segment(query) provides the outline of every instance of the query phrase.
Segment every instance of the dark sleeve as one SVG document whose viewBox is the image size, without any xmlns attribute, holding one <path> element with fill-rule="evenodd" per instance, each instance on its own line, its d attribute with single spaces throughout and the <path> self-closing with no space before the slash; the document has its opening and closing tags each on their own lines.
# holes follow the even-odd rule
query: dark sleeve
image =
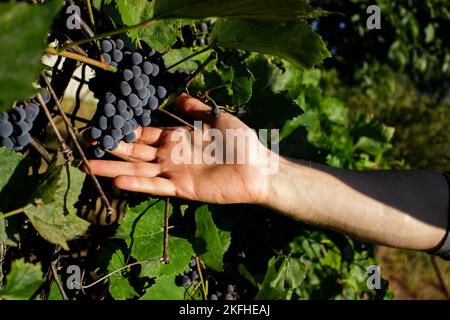
<svg viewBox="0 0 450 320">
<path fill-rule="evenodd" d="M 450 260 L 450 202 L 449 205 L 449 214 L 447 230 L 446 234 L 444 238 L 438 247 L 429 253 L 435 255 L 439 256 L 442 258 L 446 260 Z M 449 188 L 449 199 L 450 197 L 450 172 L 448 172 L 444 174 L 447 180 Z"/>
</svg>

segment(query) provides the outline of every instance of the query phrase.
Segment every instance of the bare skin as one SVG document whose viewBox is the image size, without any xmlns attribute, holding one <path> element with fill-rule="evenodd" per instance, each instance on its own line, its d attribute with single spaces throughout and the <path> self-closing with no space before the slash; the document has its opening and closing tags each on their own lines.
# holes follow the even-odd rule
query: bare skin
<svg viewBox="0 0 450 320">
<path fill-rule="evenodd" d="M 270 156 L 279 160 L 279 171 L 272 175 L 264 175 L 258 165 L 246 163 L 241 164 L 175 164 L 171 158 L 172 151 L 180 143 L 172 138 L 174 133 L 187 127 L 173 128 L 144 128 L 137 131 L 138 140 L 132 144 L 119 143 L 119 148 L 112 153 L 125 161 L 90 160 L 90 164 L 97 175 L 113 178 L 115 186 L 125 190 L 220 204 L 243 203 L 262 205 L 298 220 L 339 231 L 367 241 L 408 249 L 429 250 L 439 245 L 445 235 L 449 209 L 449 190 L 444 177 L 439 174 L 422 171 L 385 171 L 361 172 L 339 169 L 298 161 L 292 161 L 274 154 Z M 214 127 L 224 133 L 226 129 L 249 129 L 246 125 L 230 114 L 222 113 L 217 119 L 211 116 L 211 108 L 184 93 L 175 102 L 177 110 L 189 117 L 203 121 L 203 130 Z M 249 139 L 258 139 L 256 134 Z M 195 147 L 192 142 L 192 151 Z"/>
</svg>

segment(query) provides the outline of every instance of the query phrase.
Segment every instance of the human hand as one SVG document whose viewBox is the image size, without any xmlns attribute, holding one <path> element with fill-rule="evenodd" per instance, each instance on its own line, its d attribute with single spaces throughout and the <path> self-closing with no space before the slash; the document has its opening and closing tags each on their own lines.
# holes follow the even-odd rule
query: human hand
<svg viewBox="0 0 450 320">
<path fill-rule="evenodd" d="M 246 157 L 244 163 L 221 164 L 213 161 L 217 157 L 222 158 L 225 163 L 226 153 L 231 150 L 224 151 L 227 144 L 226 129 L 247 134 L 247 142 L 254 143 L 266 150 L 258 158 L 273 154 L 260 144 L 257 135 L 238 119 L 230 114 L 223 112 L 216 119 L 211 113 L 211 108 L 200 101 L 186 94 L 182 94 L 175 101 L 176 110 L 194 119 L 202 121 L 203 125 L 200 129 L 203 135 L 210 129 L 215 128 L 224 136 L 223 144 L 224 150 L 223 154 L 205 155 L 204 151 L 211 142 L 195 144 L 194 139 L 185 139 L 184 143 L 178 137 L 187 132 L 193 133 L 193 129 L 186 127 L 158 128 L 154 127 L 140 128 L 136 131 L 137 139 L 132 145 L 120 142 L 118 148 L 110 153 L 126 161 L 91 160 L 90 165 L 96 175 L 113 178 L 115 186 L 121 189 L 136 192 L 141 192 L 159 196 L 170 196 L 211 203 L 227 204 L 232 203 L 250 203 L 263 204 L 268 191 L 268 177 L 261 172 L 261 164 L 264 159 L 258 159 L 254 162 L 248 161 L 249 149 L 243 150 Z M 203 153 L 204 157 L 200 164 L 185 163 L 177 164 L 174 158 L 175 151 L 181 148 L 181 142 L 189 145 L 187 158 L 193 159 L 195 149 Z M 238 150 L 238 146 L 234 140 L 234 161 L 242 150 Z"/>
</svg>

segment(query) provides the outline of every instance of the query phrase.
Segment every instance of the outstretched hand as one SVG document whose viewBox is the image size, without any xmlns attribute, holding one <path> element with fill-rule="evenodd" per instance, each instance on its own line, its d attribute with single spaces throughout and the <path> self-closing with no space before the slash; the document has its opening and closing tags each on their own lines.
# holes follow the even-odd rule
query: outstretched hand
<svg viewBox="0 0 450 320">
<path fill-rule="evenodd" d="M 246 161 L 242 164 L 222 164 L 218 163 L 206 164 L 213 162 L 205 159 L 199 164 L 186 163 L 178 164 L 174 160 L 173 154 L 174 148 L 181 148 L 180 143 L 190 143 L 187 158 L 193 159 L 194 149 L 200 146 L 194 144 L 193 138 L 183 142 L 175 137 L 180 137 L 180 132 L 193 131 L 190 127 L 182 127 L 160 128 L 152 127 L 140 128 L 136 131 L 137 137 L 136 141 L 130 145 L 120 141 L 118 148 L 110 153 L 125 161 L 91 160 L 90 164 L 96 175 L 113 178 L 114 185 L 121 189 L 136 192 L 141 192 L 159 196 L 171 196 L 204 202 L 225 204 L 230 203 L 263 203 L 267 193 L 268 185 L 267 176 L 262 174 L 259 166 Z M 236 117 L 224 112 L 217 118 L 212 115 L 211 108 L 200 101 L 186 94 L 182 94 L 175 101 L 176 110 L 194 119 L 202 121 L 202 133 L 211 128 L 219 130 L 225 138 L 227 129 L 240 129 L 246 131 L 250 129 Z M 249 139 L 257 139 L 256 134 L 250 134 Z M 204 142 L 200 147 L 203 152 L 207 145 Z M 252 141 L 259 145 L 259 141 Z"/>
</svg>

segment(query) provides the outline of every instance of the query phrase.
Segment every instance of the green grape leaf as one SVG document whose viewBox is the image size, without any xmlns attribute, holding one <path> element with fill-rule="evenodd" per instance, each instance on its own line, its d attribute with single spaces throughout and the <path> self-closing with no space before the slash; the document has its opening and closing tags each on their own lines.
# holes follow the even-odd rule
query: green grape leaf
<svg viewBox="0 0 450 320">
<path fill-rule="evenodd" d="M 0 159 L 2 159 L 0 165 L 0 216 L 15 209 L 23 207 L 28 199 L 30 193 L 35 184 L 34 179 L 28 176 L 28 172 L 30 165 L 29 159 L 24 157 L 18 153 L 9 150 L 5 147 L 0 147 Z M 15 217 L 9 217 L 8 219 L 0 218 L 0 243 L 6 244 L 14 247 L 19 239 Z"/>
<path fill-rule="evenodd" d="M 18 3 L 14 2 L 0 3 L 0 111 L 6 110 L 10 108 L 13 101 L 26 99 L 33 95 L 37 90 L 31 85 L 37 79 L 39 74 L 42 69 L 41 57 L 47 45 L 46 41 L 52 20 L 62 6 L 63 2 L 58 0 L 54 0 L 42 5 L 34 5 L 23 2 Z"/>
<path fill-rule="evenodd" d="M 109 278 L 110 284 L 109 291 L 113 298 L 117 300 L 121 300 L 130 299 L 139 295 L 137 293 L 134 289 L 130 284 L 128 280 L 120 272 L 113 275 Z M 112 272 L 119 269 L 126 265 L 125 261 L 125 257 L 121 249 L 116 249 L 112 254 L 109 262 L 108 271 Z"/>
<path fill-rule="evenodd" d="M 154 12 L 154 16 L 160 18 L 187 18 L 198 19 L 210 17 L 234 17 L 260 19 L 275 20 L 295 20 L 299 18 L 313 17 L 319 15 L 320 11 L 313 9 L 306 0 L 282 0 L 272 1 L 250 0 L 173 0 L 169 1 L 163 0 L 155 0 Z"/>
<path fill-rule="evenodd" d="M 25 207 L 24 211 L 27 216 L 35 228 L 43 238 L 50 242 L 61 246 L 68 251 L 69 248 L 67 242 L 81 235 L 87 230 L 89 223 L 76 215 L 76 210 L 74 206 L 78 199 L 85 176 L 80 170 L 72 167 L 61 164 L 56 159 L 49 167 L 46 174 L 32 199 L 35 204 L 30 204 Z M 51 196 L 47 191 L 49 189 L 54 191 Z M 46 191 L 42 193 L 39 191 Z"/>
<path fill-rule="evenodd" d="M 163 256 L 164 230 L 164 212 L 165 206 L 164 201 L 158 201 L 152 200 L 132 208 L 128 208 L 126 214 L 115 236 L 125 240 L 128 246 L 131 256 L 139 261 L 149 259 L 155 259 L 155 261 L 146 262 L 141 265 L 141 276 L 157 277 L 158 276 L 178 274 L 183 272 L 194 254 L 192 247 L 189 242 L 185 239 L 174 236 L 169 236 L 168 244 L 170 264 L 163 264 L 158 260 Z"/>
<path fill-rule="evenodd" d="M 326 58 L 331 56 L 320 36 L 313 32 L 312 28 L 306 21 L 279 22 L 252 20 L 230 19 L 218 19 L 214 26 L 211 36 L 213 46 L 235 49 L 240 49 L 268 54 L 280 57 L 299 67 L 311 68 L 315 65 L 320 63 Z"/>
<path fill-rule="evenodd" d="M 255 78 L 251 72 L 246 68 L 240 66 L 235 68 L 234 69 L 234 74 L 233 79 L 231 83 L 232 92 L 231 99 L 231 103 L 238 106 L 242 105 L 246 103 L 251 99 L 253 91 L 253 85 Z"/>
<path fill-rule="evenodd" d="M 183 286 L 176 286 L 175 275 L 163 275 L 165 276 L 158 277 L 155 282 L 140 299 L 143 300 L 184 300 L 185 298 L 186 289 Z"/>
<path fill-rule="evenodd" d="M 231 240 L 231 232 L 220 230 L 215 224 L 209 211 L 208 207 L 205 205 L 197 209 L 195 215 L 196 228 L 194 246 L 197 255 L 199 255 L 204 263 L 213 270 L 219 271 L 223 271 L 223 256 L 230 246 Z"/>
<path fill-rule="evenodd" d="M 279 299 L 290 299 L 294 290 L 300 286 L 305 278 L 307 269 L 305 263 L 299 258 L 295 258 L 291 256 L 276 256 L 271 258 L 268 264 L 268 269 L 256 298 L 260 300 Z"/>
<path fill-rule="evenodd" d="M 193 54 L 193 49 L 184 47 L 179 49 L 173 49 L 169 51 L 163 56 L 165 64 L 168 67 L 188 57 Z M 206 60 L 210 53 L 208 51 L 191 58 L 175 67 L 174 70 L 181 69 L 192 72 L 196 70 L 201 63 Z"/>
<path fill-rule="evenodd" d="M 44 281 L 40 263 L 35 264 L 27 263 L 22 259 L 13 261 L 11 269 L 6 278 L 6 284 L 0 291 L 0 299 L 13 300 L 24 300 L 31 299 L 36 291 Z"/>
</svg>

